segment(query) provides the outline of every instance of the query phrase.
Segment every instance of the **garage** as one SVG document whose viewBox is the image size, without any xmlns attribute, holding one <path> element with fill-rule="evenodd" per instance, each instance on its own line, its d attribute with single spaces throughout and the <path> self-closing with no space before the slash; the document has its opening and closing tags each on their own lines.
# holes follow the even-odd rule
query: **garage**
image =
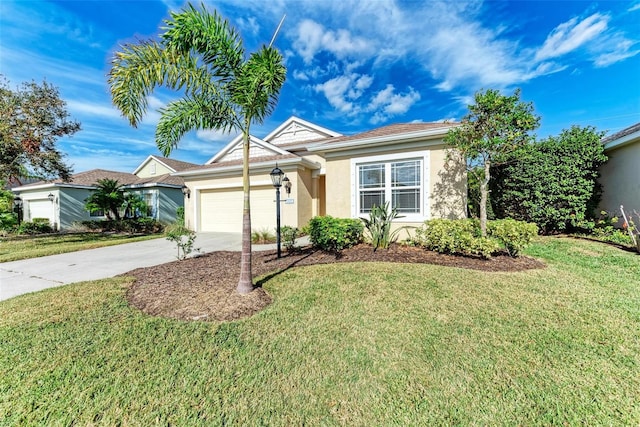
<svg viewBox="0 0 640 427">
<path fill-rule="evenodd" d="M 53 206 L 51 201 L 47 199 L 43 199 L 39 200 L 27 200 L 27 208 L 25 211 L 25 220 L 32 221 L 36 218 L 45 218 L 49 219 L 50 224 L 54 222 L 52 217 L 53 215 Z"/>
<path fill-rule="evenodd" d="M 200 223 L 198 229 L 203 232 L 242 232 L 242 226 L 243 192 L 241 188 L 226 189 L 200 190 L 199 202 Z M 275 199 L 275 192 L 273 186 L 265 186 L 261 187 L 252 187 L 251 192 L 251 208 L 252 230 L 274 229 L 276 212 Z"/>
</svg>

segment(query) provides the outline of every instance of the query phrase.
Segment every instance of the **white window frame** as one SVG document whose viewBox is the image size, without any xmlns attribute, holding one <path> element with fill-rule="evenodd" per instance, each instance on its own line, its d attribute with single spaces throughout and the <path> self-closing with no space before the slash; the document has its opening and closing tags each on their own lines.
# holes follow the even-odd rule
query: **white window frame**
<svg viewBox="0 0 640 427">
<path fill-rule="evenodd" d="M 419 213 L 401 213 L 402 218 L 395 220 L 398 222 L 421 222 L 430 218 L 430 205 L 429 201 L 430 197 L 430 151 L 417 151 L 373 156 L 361 157 L 351 159 L 351 214 L 353 218 L 364 217 L 368 217 L 368 214 L 360 213 L 359 166 L 369 164 L 384 163 L 386 170 L 390 170 L 390 164 L 403 161 L 420 160 L 422 164 L 420 182 L 421 204 Z M 391 174 L 385 172 L 385 200 L 392 200 L 391 195 Z"/>
</svg>

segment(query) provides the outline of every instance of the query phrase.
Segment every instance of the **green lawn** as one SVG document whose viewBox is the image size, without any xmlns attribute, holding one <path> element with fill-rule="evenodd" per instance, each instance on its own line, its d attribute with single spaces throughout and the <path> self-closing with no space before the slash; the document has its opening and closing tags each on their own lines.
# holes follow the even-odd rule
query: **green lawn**
<svg viewBox="0 0 640 427">
<path fill-rule="evenodd" d="M 100 233 L 74 233 L 72 234 L 58 234 L 44 235 L 0 237 L 0 262 L 6 262 L 39 257 L 95 248 L 139 241 L 162 237 L 162 234 L 139 236 L 134 236 L 126 234 Z"/>
<path fill-rule="evenodd" d="M 547 269 L 515 273 L 489 273 L 429 265 L 367 264 L 334 264 L 291 269 L 268 280 L 264 287 L 274 296 L 274 304 L 249 320 L 226 323 L 185 322 L 149 317 L 126 305 L 127 278 L 74 284 L 0 302 L 0 425 L 314 425 L 383 426 L 447 425 L 640 425 L 640 256 L 603 244 L 568 238 L 544 238 L 525 251 L 548 262 Z"/>
</svg>

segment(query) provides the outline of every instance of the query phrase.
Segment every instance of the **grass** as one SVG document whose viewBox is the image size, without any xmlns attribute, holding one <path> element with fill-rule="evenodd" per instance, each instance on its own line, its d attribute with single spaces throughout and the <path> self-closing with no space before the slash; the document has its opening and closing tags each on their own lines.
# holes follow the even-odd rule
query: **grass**
<svg viewBox="0 0 640 427">
<path fill-rule="evenodd" d="M 101 247 L 152 239 L 164 236 L 161 234 L 138 236 L 134 236 L 126 234 L 92 233 L 75 233 L 71 234 L 57 234 L 30 236 L 22 236 L 0 237 L 0 262 L 6 262 L 39 257 Z"/>
<path fill-rule="evenodd" d="M 574 239 L 545 238 L 526 251 L 548 262 L 547 269 L 515 273 L 490 273 L 427 265 L 367 264 L 334 264 L 292 269 L 271 278 L 264 286 L 274 297 L 274 303 L 258 315 L 242 321 L 226 323 L 183 322 L 146 316 L 126 304 L 127 278 L 120 278 L 69 285 L 0 302 L 0 425 L 388 425 L 639 425 L 640 417 L 640 256 L 598 243 Z"/>
</svg>

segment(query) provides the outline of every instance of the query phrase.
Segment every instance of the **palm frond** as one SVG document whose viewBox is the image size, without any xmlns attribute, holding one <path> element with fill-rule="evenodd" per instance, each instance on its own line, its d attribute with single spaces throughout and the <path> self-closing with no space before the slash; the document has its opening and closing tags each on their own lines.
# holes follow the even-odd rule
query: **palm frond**
<svg viewBox="0 0 640 427">
<path fill-rule="evenodd" d="M 200 94 L 183 98 L 170 103 L 165 108 L 161 109 L 161 117 L 156 130 L 156 144 L 163 155 L 168 156 L 174 148 L 178 146 L 180 140 L 184 134 L 192 130 L 203 129 L 212 129 L 229 132 L 240 125 L 232 119 L 238 115 L 226 101 L 208 98 L 204 95 Z"/>
</svg>

